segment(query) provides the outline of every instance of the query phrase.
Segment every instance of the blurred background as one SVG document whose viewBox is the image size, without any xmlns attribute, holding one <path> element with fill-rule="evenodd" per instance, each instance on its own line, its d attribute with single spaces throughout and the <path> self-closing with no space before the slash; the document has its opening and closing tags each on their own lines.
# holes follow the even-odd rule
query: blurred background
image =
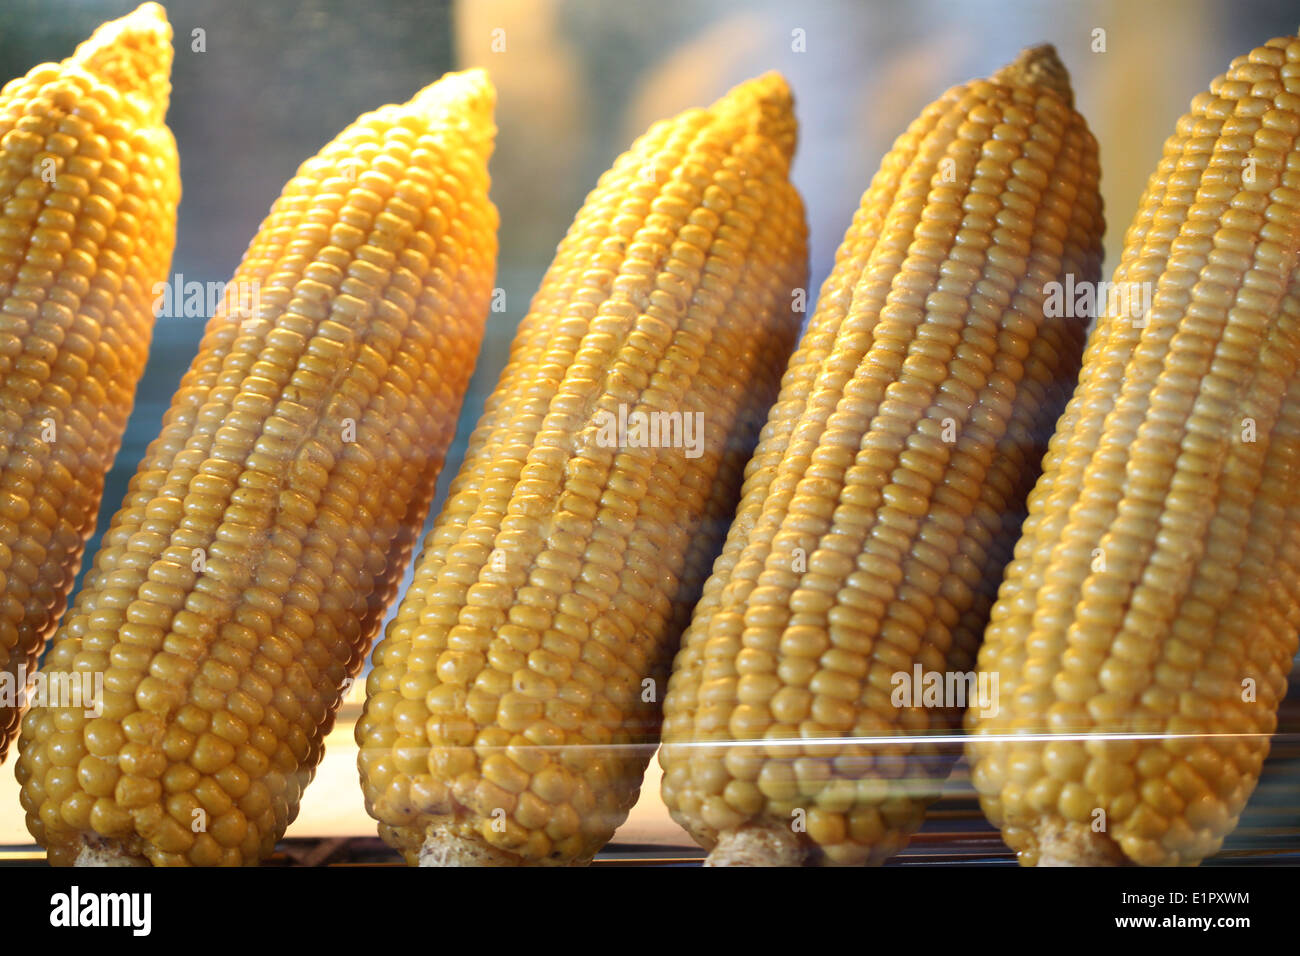
<svg viewBox="0 0 1300 956">
<path fill-rule="evenodd" d="M 1125 229 L 1164 140 L 1189 102 L 1233 57 L 1300 26 L 1295 0 L 907 0 L 751 0 L 655 0 L 648 4 L 602 0 L 284 0 L 163 0 L 175 33 L 174 89 L 168 120 L 179 143 L 184 190 L 173 272 L 202 283 L 227 280 L 274 198 L 296 167 L 363 111 L 404 99 L 451 68 L 486 66 L 498 90 L 498 141 L 490 172 L 502 223 L 498 280 L 507 308 L 489 317 L 485 343 L 440 484 L 439 502 L 463 455 L 466 439 L 504 362 L 511 337 L 568 223 L 601 172 L 652 121 L 713 100 L 739 81 L 769 69 L 781 70 L 795 90 L 801 138 L 792 176 L 804 198 L 810 226 L 813 288 L 828 275 L 836 246 L 884 152 L 920 110 L 950 85 L 993 72 L 1026 45 L 1051 41 L 1072 75 L 1076 101 L 1100 142 L 1107 222 L 1107 272 L 1115 265 Z M 0 82 L 67 55 L 102 22 L 131 11 L 137 0 L 0 0 Z M 206 317 L 161 318 L 132 418 L 105 493 L 98 526 L 106 527 L 194 352 Z M 327 755 L 289 837 L 373 836 L 356 779 L 352 730 L 360 695 L 354 693 L 327 745 Z M 1280 734 L 1266 777 L 1229 849 L 1239 855 L 1300 848 L 1295 734 Z M 639 805 L 617 839 L 625 845 L 689 843 L 658 802 L 657 766 L 652 764 Z M 953 804 L 926 826 L 933 846 L 939 846 L 955 827 L 978 830 L 983 822 L 960 804 L 970 792 L 959 767 L 950 784 Z M 11 768 L 0 769 L 0 849 L 27 843 Z M 1300 729 L 1294 692 L 1282 730 Z M 1007 853 L 986 825 L 989 854 Z"/>
</svg>

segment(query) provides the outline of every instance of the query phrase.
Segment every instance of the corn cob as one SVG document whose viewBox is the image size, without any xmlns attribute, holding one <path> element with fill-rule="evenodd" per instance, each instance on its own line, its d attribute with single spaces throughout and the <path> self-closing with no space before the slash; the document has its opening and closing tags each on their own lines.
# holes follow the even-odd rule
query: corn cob
<svg viewBox="0 0 1300 956">
<path fill-rule="evenodd" d="M 21 718 L 20 690 L 63 611 L 87 539 L 93 530 L 106 475 L 119 446 L 147 356 L 153 325 L 153 290 L 170 269 L 180 191 L 177 150 L 164 120 L 170 94 L 171 29 L 160 6 L 148 2 L 129 16 L 104 24 L 65 61 L 40 65 L 0 89 L 0 689 L 0 762 Z"/>
<path fill-rule="evenodd" d="M 515 338 L 509 363 L 471 440 L 466 461 L 418 560 L 415 580 L 377 652 L 357 736 L 366 802 L 383 838 L 415 865 L 585 863 L 605 843 L 631 807 L 658 734 L 659 705 L 671 655 L 736 502 L 745 464 L 797 332 L 796 292 L 807 279 L 802 202 L 786 177 L 797 134 L 789 91 L 779 76 L 771 74 L 739 86 L 707 110 L 696 109 L 655 125 L 602 178 L 576 218 Z M 642 439 L 610 432 L 621 407 L 632 416 L 675 414 L 703 424 L 696 455 L 677 447 L 638 447 Z"/>
<path fill-rule="evenodd" d="M 956 87 L 926 109 L 896 142 L 864 196 L 789 369 L 750 468 L 736 519 L 676 658 L 665 704 L 662 793 L 673 817 L 709 850 L 711 866 L 878 863 L 906 843 L 951 761 L 931 737 L 954 725 L 957 710 L 894 697 L 899 674 L 964 672 L 969 667 L 1035 471 L 1035 462 L 1077 372 L 1087 318 L 1044 316 L 1048 284 L 1070 275 L 1093 282 L 1100 269 L 1102 221 L 1095 142 L 1073 107 L 1067 75 L 1050 46 L 1030 50 L 992 77 Z"/>
<path fill-rule="evenodd" d="M 1025 864 L 1194 864 L 1216 851 L 1239 817 L 1267 754 L 1300 625 L 1300 517 L 1295 486 L 1300 454 L 1300 38 L 1278 38 L 1234 61 L 1178 122 L 1127 233 L 1115 287 L 1150 293 L 1150 308 L 1143 317 L 1132 292 L 1103 311 L 1087 345 L 1080 381 L 1050 447 L 979 658 L 980 670 L 998 675 L 1005 703 L 997 716 L 969 718 L 972 776 L 985 811 Z"/>
<path fill-rule="evenodd" d="M 34 708 L 24 720 L 18 772 L 28 827 L 56 864 L 126 861 L 202 865 L 254 864 L 270 853 L 297 811 L 348 678 L 359 671 L 427 510 L 480 343 L 495 269 L 497 216 L 487 196 L 493 92 L 482 70 L 446 76 L 406 103 L 365 114 L 297 170 L 235 272 L 231 293 L 206 328 L 200 349 L 104 540 L 93 569 L 49 654 L 46 670 L 103 672 L 102 716 L 71 709 Z"/>
</svg>

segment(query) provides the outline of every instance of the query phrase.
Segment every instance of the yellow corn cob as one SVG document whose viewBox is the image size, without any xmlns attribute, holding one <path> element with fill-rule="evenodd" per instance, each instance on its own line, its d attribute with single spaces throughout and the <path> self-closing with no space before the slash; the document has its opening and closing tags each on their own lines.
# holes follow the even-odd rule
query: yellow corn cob
<svg viewBox="0 0 1300 956">
<path fill-rule="evenodd" d="M 87 538 L 93 530 L 106 474 L 119 447 L 152 337 L 154 285 L 166 279 L 173 251 L 180 186 L 176 145 L 164 122 L 170 92 L 171 30 L 161 7 L 149 2 L 128 16 L 103 25 L 65 61 L 41 65 L 0 89 L 0 762 L 18 725 L 23 682 L 64 610 Z"/>
<path fill-rule="evenodd" d="M 24 721 L 18 772 L 29 828 L 56 864 L 147 860 L 155 864 L 253 864 L 269 853 L 297 812 L 300 794 L 315 770 L 346 681 L 362 664 L 426 512 L 479 346 L 495 269 L 497 213 L 487 198 L 493 92 L 482 70 L 448 75 L 406 103 L 365 114 L 298 170 L 272 209 L 234 276 L 234 288 L 256 303 L 244 313 L 231 294 L 209 324 L 197 355 L 106 536 L 91 573 L 50 652 L 44 670 L 103 673 L 102 717 L 74 709 L 33 708 Z"/>
<path fill-rule="evenodd" d="M 417 563 L 416 578 L 377 652 L 357 735 L 366 801 L 383 837 L 412 864 L 585 863 L 607 841 L 634 801 L 658 731 L 658 705 L 671 655 L 736 502 L 745 463 L 798 328 L 794 291 L 807 280 L 802 202 L 786 177 L 797 134 L 789 91 L 780 76 L 770 74 L 738 87 L 707 110 L 695 109 L 653 126 L 603 177 L 574 221 L 516 337 L 510 361 L 473 436 L 464 465 Z M 679 447 L 638 448 L 640 437 L 614 435 L 607 425 L 622 405 L 629 416 L 670 412 L 704 424 L 698 455 Z"/>
<path fill-rule="evenodd" d="M 865 195 L 790 367 L 752 463 L 734 524 L 676 658 L 665 704 L 662 793 L 673 817 L 709 850 L 712 866 L 878 863 L 906 843 L 950 762 L 937 743 L 909 737 L 942 734 L 956 723 L 956 708 L 931 709 L 895 696 L 897 674 L 962 672 L 969 668 L 1045 440 L 1076 374 L 1088 317 L 1044 317 L 1049 282 L 1095 281 L 1100 267 L 1102 222 L 1095 141 L 1072 106 L 1067 76 L 1050 46 L 1028 50 L 994 77 L 955 87 L 927 109 L 896 142 Z"/>
<path fill-rule="evenodd" d="M 1241 56 L 1195 100 L 1169 140 L 1128 233 L 1114 283 L 1152 296 L 1146 317 L 1119 302 L 1102 313 L 1087 347 L 1080 382 L 1052 442 L 979 657 L 980 670 L 998 675 L 1003 704 L 996 716 L 969 718 L 973 779 L 985 811 L 1026 864 L 1193 864 L 1216 851 L 1242 811 L 1266 756 L 1300 627 L 1300 374 L 1300 39 L 1288 36 Z M 1061 739 L 982 741 L 980 736 L 1053 735 Z"/>
</svg>

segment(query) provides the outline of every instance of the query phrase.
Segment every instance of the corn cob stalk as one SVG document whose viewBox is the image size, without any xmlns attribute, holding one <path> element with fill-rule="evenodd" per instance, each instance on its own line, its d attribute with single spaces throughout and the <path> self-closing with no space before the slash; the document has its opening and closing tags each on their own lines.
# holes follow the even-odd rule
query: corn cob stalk
<svg viewBox="0 0 1300 956">
<path fill-rule="evenodd" d="M 1098 277 L 1102 229 L 1096 144 L 1072 105 L 1068 77 L 1050 46 L 1029 50 L 993 77 L 956 87 L 926 109 L 896 143 L 864 196 L 791 364 L 752 463 L 736 519 L 674 664 L 665 706 L 662 793 L 673 817 L 709 850 L 711 865 L 857 864 L 882 861 L 906 843 L 951 761 L 935 743 L 910 737 L 942 734 L 956 722 L 956 711 L 895 697 L 898 674 L 963 672 L 970 665 L 1042 446 L 1077 371 L 1087 318 L 1044 317 L 1049 282 Z"/>
<path fill-rule="evenodd" d="M 430 500 L 480 343 L 495 267 L 497 217 L 487 195 L 493 90 L 481 70 L 447 76 L 406 103 L 365 114 L 298 169 L 234 273 L 234 289 L 255 292 L 247 313 L 231 294 L 211 321 L 157 438 L 140 466 L 72 612 L 55 638 L 45 669 L 104 673 L 102 716 L 72 709 L 33 709 L 24 720 L 18 772 L 29 828 L 55 863 L 145 861 L 156 864 L 249 865 L 268 855 L 297 812 L 301 791 L 311 779 L 347 679 L 358 671 L 395 588 Z"/>
<path fill-rule="evenodd" d="M 64 610 L 87 538 L 93 530 L 106 474 L 117 452 L 145 363 L 153 326 L 153 288 L 170 270 L 180 189 L 176 143 L 164 122 L 170 91 L 171 29 L 160 6 L 148 2 L 129 16 L 104 24 L 65 61 L 40 65 L 0 91 L 0 689 L 0 762 L 20 720 L 19 689 Z"/>
<path fill-rule="evenodd" d="M 466 461 L 418 561 L 415 580 L 377 653 L 357 734 L 365 798 L 382 836 L 411 862 L 429 865 L 579 863 L 589 860 L 628 814 L 654 746 L 667 665 L 736 502 L 744 467 L 798 328 L 794 293 L 807 279 L 802 203 L 786 177 L 797 134 L 789 90 L 771 74 L 739 86 L 707 110 L 696 109 L 654 126 L 603 176 L 571 227 L 515 339 L 511 359 L 471 440 Z M 683 424 L 703 420 L 696 454 L 679 447 L 638 447 L 642 438 L 611 432 L 621 406 L 628 416 L 681 413 Z"/>
<path fill-rule="evenodd" d="M 1133 294 L 1102 313 L 1087 347 L 1080 382 L 1054 437 L 979 658 L 980 670 L 998 675 L 1005 703 L 997 716 L 970 715 L 972 775 L 984 809 L 1025 864 L 1194 864 L 1217 850 L 1251 793 L 1268 750 L 1300 626 L 1300 519 L 1294 482 L 1300 471 L 1300 162 L 1300 38 L 1279 38 L 1235 60 L 1179 121 L 1128 231 L 1114 284 L 1151 293 L 1149 312 L 1129 308 Z"/>
</svg>

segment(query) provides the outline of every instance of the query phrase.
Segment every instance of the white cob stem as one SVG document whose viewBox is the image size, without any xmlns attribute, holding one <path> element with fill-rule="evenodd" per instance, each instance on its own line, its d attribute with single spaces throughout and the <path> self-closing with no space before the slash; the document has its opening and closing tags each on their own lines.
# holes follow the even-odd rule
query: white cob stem
<svg viewBox="0 0 1300 956">
<path fill-rule="evenodd" d="M 1128 865 L 1128 861 L 1119 846 L 1106 834 L 1092 831 L 1087 825 L 1071 823 L 1062 826 L 1049 823 L 1040 828 L 1038 843 L 1039 857 L 1036 865 L 1042 867 L 1092 867 Z"/>
<path fill-rule="evenodd" d="M 419 854 L 418 867 L 497 867 L 522 865 L 520 859 L 514 855 L 499 850 L 478 839 L 466 837 L 440 826 L 430 828 Z"/>
<path fill-rule="evenodd" d="M 805 853 L 793 833 L 769 828 L 747 828 L 738 830 L 722 832 L 715 847 L 707 858 L 704 865 L 710 867 L 732 866 L 749 867 L 797 867 L 803 865 Z"/>
<path fill-rule="evenodd" d="M 82 836 L 81 845 L 74 864 L 75 867 L 150 867 L 149 861 L 143 857 L 130 853 L 117 840 L 106 840 L 91 836 Z"/>
</svg>

